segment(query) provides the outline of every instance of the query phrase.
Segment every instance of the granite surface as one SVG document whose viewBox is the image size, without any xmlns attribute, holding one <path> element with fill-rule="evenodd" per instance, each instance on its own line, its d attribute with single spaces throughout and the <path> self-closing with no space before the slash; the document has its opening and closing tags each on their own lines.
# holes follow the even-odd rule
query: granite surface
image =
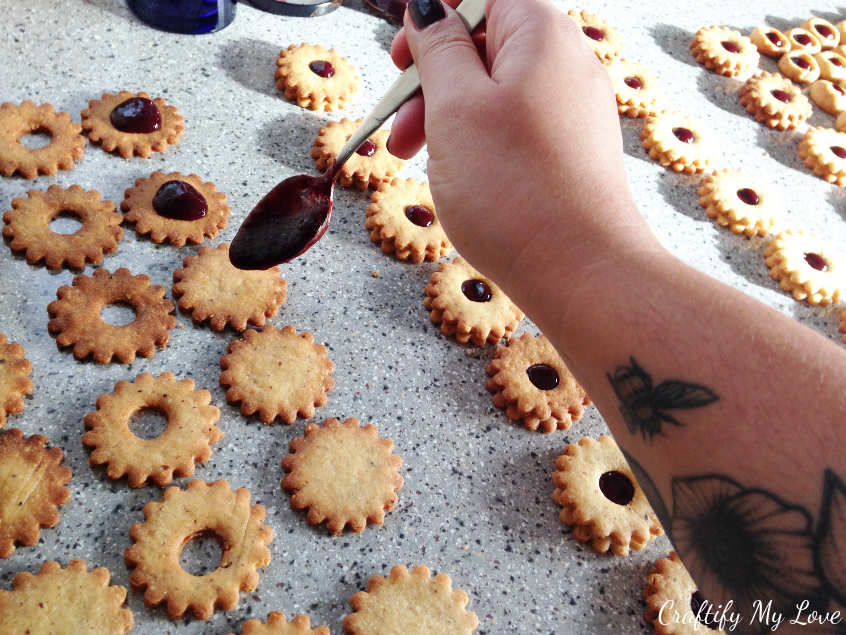
<svg viewBox="0 0 846 635">
<path fill-rule="evenodd" d="M 354 416 L 395 440 L 406 484 L 383 526 L 333 538 L 322 527 L 311 528 L 280 489 L 281 461 L 292 438 L 302 435 L 304 423 L 264 425 L 227 404 L 218 380 L 219 359 L 235 332 L 216 333 L 180 313 L 168 345 L 149 359 L 103 365 L 77 361 L 48 335 L 46 306 L 74 273 L 33 267 L 0 245 L 0 332 L 24 346 L 33 366 L 34 391 L 23 413 L 11 416 L 7 426 L 45 435 L 64 452 L 74 475 L 58 527 L 43 530 L 37 547 L 22 547 L 0 564 L 0 587 L 8 588 L 16 571 L 37 569 L 42 561 L 81 558 L 109 569 L 115 584 L 129 585 L 123 557 L 132 524 L 143 519 L 143 505 L 162 496 L 157 485 L 134 489 L 90 466 L 81 439 L 84 416 L 117 381 L 169 370 L 209 390 L 221 411 L 219 425 L 225 436 L 195 475 L 207 481 L 223 478 L 252 492 L 252 500 L 265 506 L 275 537 L 256 592 L 242 594 L 238 608 L 203 622 L 187 617 L 171 623 L 161 608 L 146 609 L 140 593 L 128 595 L 138 633 L 225 633 L 271 610 L 302 613 L 340 633 L 349 598 L 374 574 L 386 574 L 394 564 L 423 564 L 451 575 L 455 586 L 467 590 L 482 633 L 646 633 L 639 594 L 652 563 L 671 548 L 664 537 L 626 558 L 598 555 L 572 538 L 550 497 L 552 464 L 566 443 L 607 431 L 593 406 L 569 431 L 543 435 L 510 423 L 484 388 L 486 366 L 494 347 L 468 348 L 440 335 L 423 306 L 423 289 L 436 264 L 410 265 L 384 255 L 369 240 L 363 225 L 367 194 L 337 189 L 333 224 L 318 246 L 283 268 L 289 297 L 273 323 L 313 332 L 336 364 L 335 387 L 313 419 Z M 215 34 L 192 37 L 156 32 L 137 21 L 119 0 L 0 0 L 0 100 L 49 102 L 78 120 L 89 99 L 125 88 L 163 97 L 185 116 L 187 130 L 180 144 L 148 159 L 122 159 L 90 144 L 75 169 L 36 179 L 0 178 L 0 211 L 29 189 L 77 183 L 119 203 L 126 187 L 155 170 L 191 172 L 216 183 L 232 205 L 231 223 L 211 244 L 229 239 L 260 196 L 286 175 L 314 171 L 309 148 L 320 126 L 339 115 L 308 112 L 282 99 L 273 85 L 274 59 L 290 43 L 313 42 L 338 49 L 360 69 L 361 89 L 343 116 L 362 116 L 397 75 L 386 52 L 395 29 L 354 0 L 329 15 L 312 19 L 284 18 L 240 4 L 234 24 Z M 797 145 L 803 131 L 779 132 L 758 125 L 737 102 L 739 82 L 712 74 L 694 61 L 686 46 L 700 26 L 723 23 L 747 32 L 762 22 L 786 29 L 814 14 L 836 21 L 846 16 L 835 2 L 749 1 L 741 3 L 592 0 L 584 5 L 621 29 L 627 57 L 648 65 L 661 81 L 666 105 L 697 117 L 718 143 L 714 166 L 749 169 L 765 177 L 783 194 L 783 226 L 808 229 L 846 245 L 844 192 L 815 177 L 798 159 Z M 637 203 L 663 243 L 682 259 L 839 342 L 836 310 L 807 307 L 781 292 L 764 267 L 761 240 L 745 240 L 715 226 L 697 204 L 697 179 L 668 172 L 649 159 L 639 142 L 640 121 L 623 120 L 626 162 Z M 152 244 L 128 227 L 118 251 L 102 263 L 110 270 L 125 266 L 170 289 L 172 271 L 196 248 Z M 213 541 L 192 548 L 185 566 L 194 567 L 215 557 Z M 403 175 L 425 178 L 425 153 L 408 164 Z M 816 108 L 810 124 L 833 127 L 833 118 Z M 773 71 L 776 64 L 764 58 L 760 66 Z M 517 333 L 537 330 L 526 321 Z"/>
</svg>

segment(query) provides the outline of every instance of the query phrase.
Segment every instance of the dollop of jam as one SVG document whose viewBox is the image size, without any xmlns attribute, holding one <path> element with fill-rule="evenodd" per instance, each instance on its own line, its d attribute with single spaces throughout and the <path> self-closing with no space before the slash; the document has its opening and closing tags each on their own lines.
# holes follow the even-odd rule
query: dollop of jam
<svg viewBox="0 0 846 635">
<path fill-rule="evenodd" d="M 738 190 L 737 190 L 736 194 L 741 201 L 748 205 L 757 205 L 759 202 L 759 198 L 757 194 L 754 189 L 748 188 L 743 188 Z"/>
<path fill-rule="evenodd" d="M 802 57 L 792 57 L 791 60 L 795 65 L 801 68 L 806 70 L 810 68 L 811 66 L 810 62 L 806 58 Z"/>
<path fill-rule="evenodd" d="M 152 203 L 154 210 L 161 216 L 172 219 L 191 221 L 199 219 L 207 215 L 208 208 L 206 200 L 200 192 L 189 183 L 179 180 L 165 182 L 154 195 Z"/>
<path fill-rule="evenodd" d="M 767 33 L 766 32 L 766 37 L 776 46 L 782 47 L 783 43 L 779 35 L 772 31 Z"/>
<path fill-rule="evenodd" d="M 430 227 L 434 221 L 434 213 L 427 207 L 419 205 L 413 205 L 411 206 L 407 206 L 404 211 L 407 218 L 414 224 L 421 227 Z"/>
<path fill-rule="evenodd" d="M 335 70 L 333 66 L 330 62 L 323 60 L 315 60 L 309 63 L 310 70 L 317 75 L 324 78 L 330 78 L 335 74 Z"/>
<path fill-rule="evenodd" d="M 825 25 L 821 24 L 815 24 L 814 28 L 822 37 L 826 39 L 830 39 L 833 37 L 833 33 L 831 29 Z"/>
<path fill-rule="evenodd" d="M 831 146 L 830 149 L 836 156 L 842 159 L 846 159 L 846 151 L 843 147 L 837 146 Z"/>
<path fill-rule="evenodd" d="M 624 83 L 628 86 L 633 89 L 639 90 L 643 87 L 643 83 L 641 78 L 634 76 L 624 78 Z"/>
<path fill-rule="evenodd" d="M 491 290 L 488 284 L 482 280 L 474 279 L 464 280 L 461 286 L 462 293 L 470 300 L 476 302 L 485 302 L 490 301 L 492 294 Z"/>
<path fill-rule="evenodd" d="M 843 66 L 843 64 L 838 57 L 833 56 L 828 58 L 828 61 L 832 64 L 836 66 L 841 67 Z"/>
<path fill-rule="evenodd" d="M 149 99 L 142 97 L 134 97 L 126 100 L 115 107 L 110 114 L 110 122 L 118 130 L 128 133 L 151 133 L 161 128 L 161 113 L 155 104 Z"/>
<path fill-rule="evenodd" d="M 691 143 L 695 139 L 694 135 L 692 131 L 686 128 L 682 127 L 677 127 L 672 129 L 674 136 L 681 141 L 685 143 Z"/>
<path fill-rule="evenodd" d="M 799 33 L 794 35 L 794 39 L 800 44 L 804 46 L 809 45 L 812 41 L 809 35 L 803 33 Z"/>
<path fill-rule="evenodd" d="M 355 152 L 360 155 L 369 157 L 373 155 L 376 150 L 376 146 L 374 142 L 370 139 L 366 139 L 359 147 Z"/>
<path fill-rule="evenodd" d="M 845 94 L 843 88 L 842 88 L 836 83 L 832 83 L 832 88 L 836 90 L 839 94 L 843 95 Z"/>
<path fill-rule="evenodd" d="M 790 101 L 790 94 L 785 91 L 779 89 L 775 89 L 770 92 L 778 100 L 786 103 Z"/>
<path fill-rule="evenodd" d="M 738 45 L 734 42 L 730 41 L 722 41 L 721 44 L 724 49 L 732 53 L 739 53 L 740 49 Z"/>
<path fill-rule="evenodd" d="M 527 370 L 527 374 L 529 379 L 534 386 L 541 390 L 551 390 L 558 386 L 559 382 L 559 374 L 554 368 L 546 364 L 541 363 L 530 366 Z"/>
<path fill-rule="evenodd" d="M 634 496 L 634 485 L 628 477 L 620 472 L 616 471 L 609 471 L 601 475 L 599 481 L 599 487 L 605 497 L 616 504 L 623 505 L 630 503 Z"/>
<path fill-rule="evenodd" d="M 582 30 L 585 35 L 590 38 L 596 41 L 600 41 L 604 39 L 604 35 L 603 31 L 595 27 L 591 26 L 585 26 Z"/>
<path fill-rule="evenodd" d="M 818 271 L 826 271 L 828 268 L 826 260 L 823 257 L 816 253 L 811 252 L 804 254 L 804 258 L 807 264 L 814 269 Z"/>
</svg>

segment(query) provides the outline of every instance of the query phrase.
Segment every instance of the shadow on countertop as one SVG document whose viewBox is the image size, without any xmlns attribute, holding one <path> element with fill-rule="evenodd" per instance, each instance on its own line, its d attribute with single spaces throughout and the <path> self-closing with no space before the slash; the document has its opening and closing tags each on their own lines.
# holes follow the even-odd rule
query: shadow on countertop
<svg viewBox="0 0 846 635">
<path fill-rule="evenodd" d="M 276 66 L 275 61 L 279 55 L 281 49 L 280 45 L 265 41 L 252 38 L 243 38 L 238 40 L 227 42 L 219 49 L 217 57 L 217 66 L 225 72 L 230 77 L 248 89 L 266 95 L 272 95 L 276 93 L 274 74 Z"/>
</svg>

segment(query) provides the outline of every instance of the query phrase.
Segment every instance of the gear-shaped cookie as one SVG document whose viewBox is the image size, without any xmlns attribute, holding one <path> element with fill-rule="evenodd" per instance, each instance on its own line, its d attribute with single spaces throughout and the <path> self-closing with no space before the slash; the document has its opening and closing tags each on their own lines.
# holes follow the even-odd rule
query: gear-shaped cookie
<svg viewBox="0 0 846 635">
<path fill-rule="evenodd" d="M 755 119 L 771 128 L 782 130 L 792 129 L 807 119 L 812 113 L 813 109 L 808 99 L 796 85 L 779 74 L 763 72 L 748 79 L 738 92 L 740 102 Z"/>
<path fill-rule="evenodd" d="M 774 226 L 777 205 L 776 198 L 771 192 L 772 188 L 757 178 L 740 171 L 725 169 L 710 174 L 703 178 L 699 191 L 699 204 L 706 209 L 706 214 L 720 225 L 729 229 L 736 234 L 743 234 L 750 238 L 754 236 L 763 236 Z"/>
<path fill-rule="evenodd" d="M 699 29 L 692 40 L 689 47 L 692 55 L 707 68 L 718 74 L 731 77 L 744 76 L 759 65 L 759 54 L 757 49 L 750 39 L 734 29 L 722 26 L 710 26 Z"/>
<path fill-rule="evenodd" d="M 296 102 L 299 106 L 317 111 L 343 109 L 348 101 L 357 90 L 359 79 L 355 68 L 348 60 L 333 49 L 326 49 L 322 46 L 304 43 L 291 46 L 281 51 L 276 61 L 277 69 L 275 74 L 277 88 L 284 93 L 286 98 Z"/>
<path fill-rule="evenodd" d="M 19 343 L 7 342 L 5 335 L 0 332 L 0 429 L 5 425 L 7 415 L 20 413 L 24 410 L 25 404 L 23 397 L 31 393 L 33 389 L 33 383 L 29 376 L 32 371 L 32 363 L 24 357 L 24 349 Z"/>
<path fill-rule="evenodd" d="M 814 306 L 826 306 L 846 296 L 846 269 L 840 261 L 846 261 L 846 257 L 825 241 L 812 234 L 807 234 L 801 230 L 787 230 L 778 234 L 764 250 L 765 262 L 770 271 L 770 277 L 779 282 L 779 286 L 794 297 L 797 301 L 805 301 Z"/>
</svg>

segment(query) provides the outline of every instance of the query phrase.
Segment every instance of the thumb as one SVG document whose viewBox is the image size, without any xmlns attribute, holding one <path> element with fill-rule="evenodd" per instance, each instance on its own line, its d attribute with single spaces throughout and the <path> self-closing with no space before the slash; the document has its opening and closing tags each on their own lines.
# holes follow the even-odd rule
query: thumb
<svg viewBox="0 0 846 635">
<path fill-rule="evenodd" d="M 465 24 L 455 10 L 439 0 L 410 0 L 404 19 L 406 37 L 411 54 L 418 69 L 425 99 L 428 107 L 438 112 L 441 104 L 452 102 L 474 82 L 490 78 Z"/>
</svg>

